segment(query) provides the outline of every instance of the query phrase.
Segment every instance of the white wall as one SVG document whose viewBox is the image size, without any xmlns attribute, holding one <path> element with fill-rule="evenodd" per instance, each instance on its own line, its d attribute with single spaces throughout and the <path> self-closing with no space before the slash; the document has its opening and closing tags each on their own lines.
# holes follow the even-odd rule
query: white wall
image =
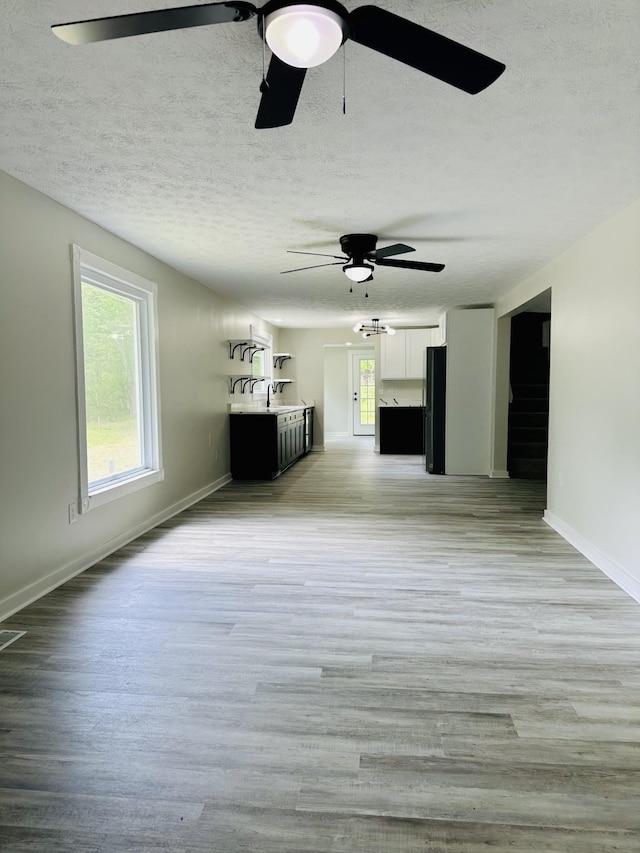
<svg viewBox="0 0 640 853">
<path fill-rule="evenodd" d="M 290 375 L 296 378 L 295 394 L 298 399 L 315 400 L 314 434 L 314 449 L 319 450 L 324 449 L 325 423 L 325 369 L 324 364 L 325 344 L 335 344 L 340 345 L 349 342 L 355 345 L 362 342 L 362 337 L 353 332 L 352 328 L 341 329 L 280 329 L 280 345 L 282 349 L 295 355 L 295 359 L 291 364 Z"/>
<path fill-rule="evenodd" d="M 552 287 L 550 402 L 547 522 L 640 601 L 640 200 L 603 224 L 499 302 L 498 313 L 505 314 L 546 288 Z"/>
<path fill-rule="evenodd" d="M 350 355 L 354 348 L 343 346 L 324 347 L 324 436 L 338 435 L 345 436 L 350 434 L 349 402 L 350 378 Z"/>
<path fill-rule="evenodd" d="M 256 329 L 273 330 L 239 307 L 4 173 L 0 173 L 0 614 L 2 618 L 225 481 L 230 469 L 228 446 L 228 338 L 246 336 L 252 322 Z M 161 415 L 165 481 L 94 510 L 69 525 L 68 504 L 78 498 L 78 474 L 70 244 L 74 244 L 158 283 Z"/>
<path fill-rule="evenodd" d="M 447 474 L 489 475 L 491 466 L 493 408 L 492 397 L 494 384 L 495 332 L 494 309 L 449 310 L 446 317 L 447 343 L 445 453 L 445 470 Z"/>
</svg>

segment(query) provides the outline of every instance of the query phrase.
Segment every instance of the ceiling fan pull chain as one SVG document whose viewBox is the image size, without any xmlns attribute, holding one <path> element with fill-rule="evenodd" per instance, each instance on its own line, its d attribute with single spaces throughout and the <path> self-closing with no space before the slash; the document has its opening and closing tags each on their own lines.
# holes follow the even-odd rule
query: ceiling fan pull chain
<svg viewBox="0 0 640 853">
<path fill-rule="evenodd" d="M 342 107 L 343 115 L 346 115 L 346 40 L 343 44 L 343 100 Z"/>
<path fill-rule="evenodd" d="M 265 94 L 269 89 L 269 85 L 266 80 L 265 71 L 265 48 L 266 28 L 263 21 L 262 32 L 262 80 L 260 85 L 259 90 L 261 94 Z"/>
</svg>

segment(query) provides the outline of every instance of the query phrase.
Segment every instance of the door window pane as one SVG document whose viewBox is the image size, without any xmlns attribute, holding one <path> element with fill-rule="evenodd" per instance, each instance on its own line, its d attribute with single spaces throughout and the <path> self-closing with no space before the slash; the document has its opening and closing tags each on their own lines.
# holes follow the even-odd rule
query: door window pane
<svg viewBox="0 0 640 853">
<path fill-rule="evenodd" d="M 362 425 L 375 425 L 375 359 L 360 359 L 360 388 L 359 392 L 360 408 L 360 420 Z"/>
</svg>

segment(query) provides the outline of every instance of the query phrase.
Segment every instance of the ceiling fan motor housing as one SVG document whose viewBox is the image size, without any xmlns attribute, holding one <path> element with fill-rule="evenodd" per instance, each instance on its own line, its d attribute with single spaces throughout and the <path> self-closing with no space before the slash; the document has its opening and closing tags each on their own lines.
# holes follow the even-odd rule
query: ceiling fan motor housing
<svg viewBox="0 0 640 853">
<path fill-rule="evenodd" d="M 363 262 L 365 257 L 376 251 L 377 235 L 369 234 L 348 234 L 340 237 L 340 245 L 345 255 L 357 262 Z"/>
</svg>

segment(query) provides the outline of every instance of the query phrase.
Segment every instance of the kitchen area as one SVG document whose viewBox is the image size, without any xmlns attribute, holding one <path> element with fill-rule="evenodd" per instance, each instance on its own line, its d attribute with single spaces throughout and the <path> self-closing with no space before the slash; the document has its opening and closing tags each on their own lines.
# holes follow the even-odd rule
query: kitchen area
<svg viewBox="0 0 640 853">
<path fill-rule="evenodd" d="M 229 416 L 234 478 L 250 478 L 262 466 L 260 476 L 273 478 L 310 452 L 331 450 L 331 440 L 354 437 L 355 392 L 358 387 L 350 367 L 354 350 L 375 361 L 375 386 L 367 392 L 374 395 L 375 423 L 371 431 L 371 452 L 421 455 L 425 473 L 509 476 L 503 466 L 494 466 L 493 451 L 494 432 L 502 427 L 494 422 L 493 391 L 495 380 L 495 322 L 493 308 L 454 309 L 443 315 L 438 325 L 396 329 L 395 335 L 381 334 L 362 342 L 362 336 L 338 329 L 279 330 L 277 345 L 283 358 L 274 371 L 275 393 L 268 402 L 250 393 L 251 385 L 260 378 L 246 366 L 237 374 L 238 356 L 229 363 L 235 390 L 230 397 Z M 427 351 L 439 354 L 439 382 L 426 382 Z M 429 445 L 435 428 L 439 461 L 434 467 L 434 447 Z M 436 387 L 440 396 L 436 412 L 430 394 Z"/>
<path fill-rule="evenodd" d="M 425 411 L 425 368 L 427 347 L 441 345 L 442 339 L 440 326 L 396 329 L 394 334 L 381 335 L 379 341 L 379 395 L 378 399 L 379 449 L 380 454 L 423 454 L 425 449 L 424 415 Z"/>
</svg>

